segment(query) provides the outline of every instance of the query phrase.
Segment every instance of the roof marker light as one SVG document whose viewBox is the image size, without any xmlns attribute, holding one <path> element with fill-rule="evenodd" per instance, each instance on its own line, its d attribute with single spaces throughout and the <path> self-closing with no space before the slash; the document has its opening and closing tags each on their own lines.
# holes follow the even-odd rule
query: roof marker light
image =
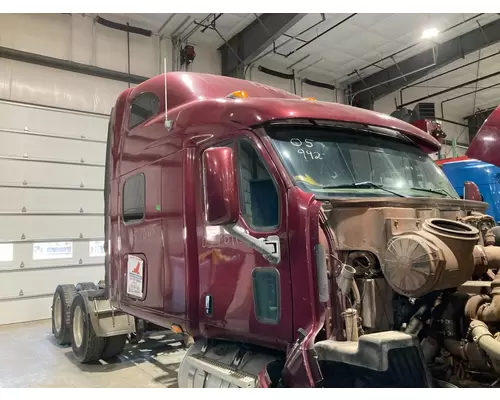
<svg viewBox="0 0 500 400">
<path fill-rule="evenodd" d="M 306 97 L 308 98 L 303 98 L 303 100 L 307 101 L 316 102 L 317 100 L 316 98 L 312 97 Z"/>
<path fill-rule="evenodd" d="M 236 99 L 241 99 L 248 98 L 249 96 L 247 92 L 243 90 L 239 90 L 241 91 L 235 91 L 226 96 L 227 98 Z"/>
</svg>

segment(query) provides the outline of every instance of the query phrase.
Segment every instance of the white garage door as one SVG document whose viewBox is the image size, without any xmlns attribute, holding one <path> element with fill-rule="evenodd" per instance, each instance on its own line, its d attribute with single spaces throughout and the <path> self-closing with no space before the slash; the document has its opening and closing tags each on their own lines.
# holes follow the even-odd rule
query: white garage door
<svg viewBox="0 0 500 400">
<path fill-rule="evenodd" d="M 0 102 L 0 325 L 50 318 L 53 291 L 58 284 L 85 282 L 96 282 L 104 278 L 104 254 L 103 247 L 104 225 L 103 181 L 108 117 L 103 115 L 61 110 L 4 101 Z"/>
</svg>

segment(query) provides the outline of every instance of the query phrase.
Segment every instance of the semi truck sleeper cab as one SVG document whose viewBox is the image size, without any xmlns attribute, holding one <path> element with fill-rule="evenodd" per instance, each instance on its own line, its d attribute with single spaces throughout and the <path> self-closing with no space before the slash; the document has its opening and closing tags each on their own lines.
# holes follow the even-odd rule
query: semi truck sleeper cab
<svg viewBox="0 0 500 400">
<path fill-rule="evenodd" d="M 499 248 L 485 245 L 482 234 L 468 221 L 482 217 L 490 230 L 495 224 L 484 215 L 485 203 L 460 199 L 446 177 L 426 154 L 437 151 L 440 145 L 434 138 L 412 125 L 385 115 L 336 103 L 319 102 L 253 82 L 212 75 L 178 72 L 155 77 L 121 93 L 110 116 L 105 175 L 105 234 L 106 257 L 105 282 L 87 291 L 69 284 L 59 286 L 54 296 L 53 330 L 60 343 L 70 343 L 81 363 L 118 355 L 128 334 L 138 333 L 140 320 L 170 329 L 188 339 L 190 345 L 179 369 L 179 387 L 422 387 L 443 386 L 443 368 L 433 370 L 443 348 L 446 314 L 454 312 L 484 331 L 490 321 L 470 305 L 467 318 L 463 307 L 474 296 L 456 290 L 474 279 L 480 281 L 500 262 Z M 485 346 L 484 359 L 487 365 L 496 355 Z M 455 329 L 456 340 L 472 340 L 467 334 Z M 481 303 L 495 308 L 495 299 Z"/>
</svg>

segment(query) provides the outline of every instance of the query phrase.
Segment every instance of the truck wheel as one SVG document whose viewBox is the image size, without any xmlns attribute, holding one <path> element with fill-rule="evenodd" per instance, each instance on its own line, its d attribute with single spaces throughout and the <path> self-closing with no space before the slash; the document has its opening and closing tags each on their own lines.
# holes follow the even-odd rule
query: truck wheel
<svg viewBox="0 0 500 400">
<path fill-rule="evenodd" d="M 96 285 L 92 282 L 82 282 L 84 283 L 79 283 L 76 285 L 76 289 L 78 292 L 84 290 L 96 290 L 98 289 Z"/>
<path fill-rule="evenodd" d="M 101 357 L 103 360 L 107 360 L 116 357 L 122 353 L 124 349 L 127 339 L 127 335 L 117 335 L 119 336 L 114 336 L 106 338 L 106 343 L 103 351 Z"/>
<path fill-rule="evenodd" d="M 71 342 L 74 355 L 80 363 L 86 363 L 99 360 L 106 342 L 105 338 L 96 336 L 88 313 L 86 309 L 85 299 L 81 294 L 77 294 L 74 299 L 71 308 L 71 328 L 72 338 Z"/>
<path fill-rule="evenodd" d="M 54 294 L 52 306 L 52 332 L 56 340 L 59 345 L 69 345 L 71 342 L 71 319 L 70 317 L 71 305 L 76 294 L 76 289 L 74 285 L 69 284 L 67 285 L 58 285 Z"/>
</svg>

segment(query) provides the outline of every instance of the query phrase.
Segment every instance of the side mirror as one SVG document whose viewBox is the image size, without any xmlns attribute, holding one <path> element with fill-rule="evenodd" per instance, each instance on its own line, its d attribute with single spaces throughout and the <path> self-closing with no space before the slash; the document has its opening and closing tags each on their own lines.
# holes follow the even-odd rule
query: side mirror
<svg viewBox="0 0 500 400">
<path fill-rule="evenodd" d="M 220 225 L 235 224 L 239 218 L 239 204 L 234 157 L 234 150 L 228 147 L 221 147 L 208 149 L 203 153 L 203 166 L 206 220 L 209 225 Z"/>
<path fill-rule="evenodd" d="M 481 195 L 478 187 L 474 182 L 470 181 L 466 181 L 464 184 L 464 200 L 467 200 L 482 201 L 482 197 Z"/>
</svg>

